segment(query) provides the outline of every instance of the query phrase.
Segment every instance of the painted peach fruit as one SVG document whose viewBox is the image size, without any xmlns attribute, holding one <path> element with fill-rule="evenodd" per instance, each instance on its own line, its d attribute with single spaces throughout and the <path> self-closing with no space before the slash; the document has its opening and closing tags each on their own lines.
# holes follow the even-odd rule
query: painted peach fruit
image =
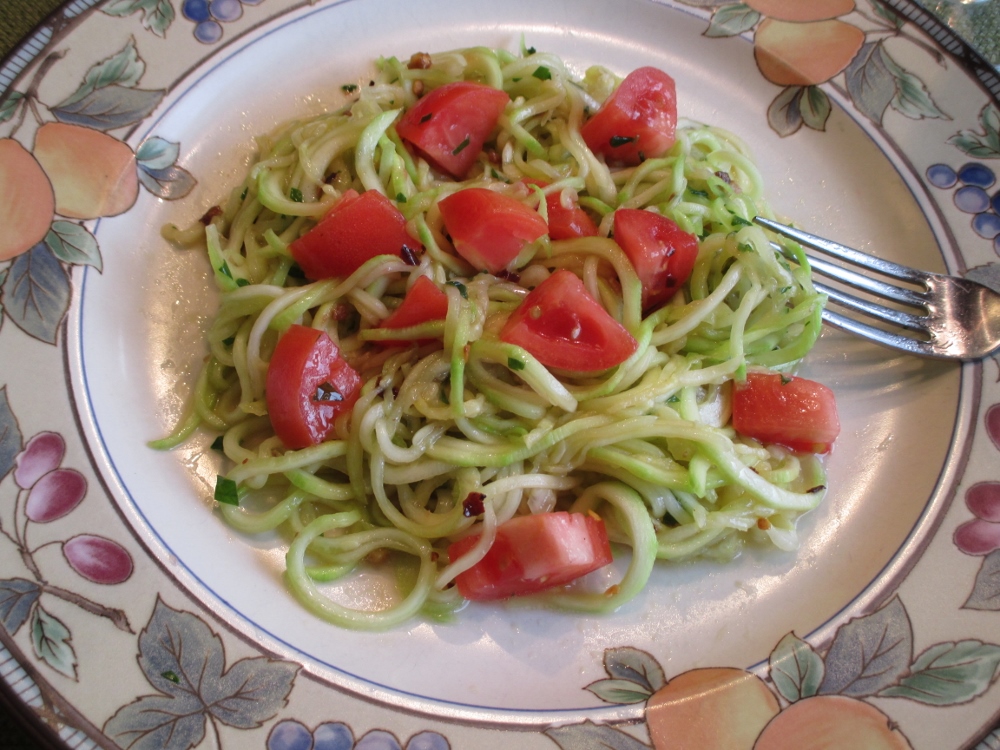
<svg viewBox="0 0 1000 750">
<path fill-rule="evenodd" d="M 769 81 L 782 86 L 806 86 L 819 84 L 829 80 L 846 68 L 860 50 L 865 38 L 864 32 L 854 25 L 838 20 L 824 20 L 801 23 L 795 23 L 767 18 L 758 26 L 754 40 L 754 53 L 759 70 Z"/>
<path fill-rule="evenodd" d="M 4 137 L 0 142 L 0 241 L 0 262 L 10 259 L 23 253 L 44 239 L 52 223 L 54 208 L 54 194 L 48 178 L 37 160 L 18 141 Z"/>
<path fill-rule="evenodd" d="M 779 20 L 793 22 L 805 22 L 831 19 L 852 12 L 855 7 L 855 0 L 745 0 L 747 5 L 754 10 L 767 17 Z"/>
<path fill-rule="evenodd" d="M 732 668 L 704 668 L 685 672 L 672 679 L 648 700 L 646 710 L 647 727 L 655 750 L 751 750 L 758 735 L 779 711 L 779 705 L 775 696 L 761 679 L 744 670 Z"/>
<path fill-rule="evenodd" d="M 34 153 L 52 184 L 55 194 L 56 212 L 65 217 L 80 219 L 89 219 L 120 214 L 132 206 L 138 196 L 138 179 L 135 155 L 126 144 L 100 131 L 77 125 L 54 122 L 43 125 L 36 134 Z"/>
<path fill-rule="evenodd" d="M 869 704 L 846 696 L 828 695 L 811 697 L 796 702 L 776 716 L 762 731 L 752 750 L 856 750 L 860 748 L 867 750 L 912 750 L 909 742 L 880 710 Z"/>
</svg>

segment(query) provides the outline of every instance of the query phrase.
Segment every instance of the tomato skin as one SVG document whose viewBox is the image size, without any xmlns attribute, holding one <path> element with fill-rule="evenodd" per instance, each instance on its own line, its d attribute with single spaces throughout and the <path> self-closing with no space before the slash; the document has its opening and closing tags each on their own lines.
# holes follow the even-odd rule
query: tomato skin
<svg viewBox="0 0 1000 750">
<path fill-rule="evenodd" d="M 579 277 L 566 269 L 556 271 L 529 293 L 505 324 L 500 333 L 500 340 L 522 347 L 546 366 L 579 372 L 594 372 L 608 369 L 622 363 L 636 351 L 638 344 L 632 335 L 592 297 Z"/>
<path fill-rule="evenodd" d="M 379 323 L 379 328 L 406 328 L 430 321 L 446 319 L 448 311 L 448 297 L 435 283 L 425 276 L 420 276 L 408 291 L 402 303 L 386 318 Z M 386 346 L 407 345 L 416 342 L 404 340 L 378 340 L 374 342 Z"/>
<path fill-rule="evenodd" d="M 484 188 L 466 188 L 449 195 L 438 203 L 447 230 L 458 253 L 477 269 L 495 274 L 506 268 L 529 242 L 533 241 L 549 232 L 546 223 L 539 214 L 527 205 L 509 196 Z"/>
<path fill-rule="evenodd" d="M 640 164 L 644 159 L 662 156 L 675 142 L 677 115 L 676 87 L 673 79 L 664 72 L 652 67 L 641 67 L 630 73 L 596 113 L 581 126 L 581 135 L 594 154 L 604 155 L 609 164 L 632 166 Z"/>
<path fill-rule="evenodd" d="M 405 219 L 390 199 L 378 191 L 370 190 L 361 194 L 349 189 L 315 226 L 290 244 L 289 249 L 306 276 L 312 280 L 337 277 L 346 278 L 369 260 L 379 255 L 393 255 L 401 257 L 404 244 L 412 250 L 422 249 L 422 245 L 407 233 Z"/>
<path fill-rule="evenodd" d="M 516 517 L 499 525 L 495 542 L 481 561 L 456 577 L 456 584 L 462 596 L 470 600 L 487 601 L 534 593 L 566 584 L 613 561 L 606 529 L 603 520 L 584 513 L 551 512 Z M 448 549 L 449 561 L 454 562 L 475 545 L 480 537 L 471 536 L 452 543 Z"/>
<path fill-rule="evenodd" d="M 457 179 L 463 179 L 477 159 L 485 142 L 496 127 L 497 121 L 510 99 L 505 92 L 483 84 L 463 81 L 444 85 L 428 93 L 403 115 L 396 126 L 397 134 L 428 160 L 433 166 Z"/>
<path fill-rule="evenodd" d="M 561 193 L 557 192 L 545 195 L 548 220 L 548 233 L 551 240 L 573 239 L 582 237 L 597 236 L 599 232 L 598 228 L 589 214 L 576 203 L 571 207 L 564 206 L 561 199 Z M 548 184 L 538 180 L 526 178 L 525 183 L 538 186 L 544 188 Z"/>
<path fill-rule="evenodd" d="M 691 276 L 698 254 L 698 240 L 696 236 L 684 231 L 671 219 L 647 210 L 622 208 L 614 212 L 614 239 L 629 258 L 642 284 L 642 304 L 645 311 L 666 303 Z"/>
<path fill-rule="evenodd" d="M 806 378 L 785 376 L 777 373 L 749 372 L 745 383 L 736 385 L 733 396 L 733 427 L 739 433 L 766 443 L 776 443 L 798 452 L 828 453 L 841 430 L 834 394 L 827 386 Z"/>
<path fill-rule="evenodd" d="M 293 325 L 279 339 L 268 368 L 265 394 L 269 415 L 276 434 L 289 449 L 298 449 L 318 444 L 328 439 L 334 431 L 336 418 L 343 412 L 352 409 L 360 394 L 361 379 L 357 372 L 341 357 L 337 346 L 326 333 L 305 326 Z M 324 382 L 333 387 L 343 398 L 338 401 L 315 401 L 314 396 Z"/>
</svg>

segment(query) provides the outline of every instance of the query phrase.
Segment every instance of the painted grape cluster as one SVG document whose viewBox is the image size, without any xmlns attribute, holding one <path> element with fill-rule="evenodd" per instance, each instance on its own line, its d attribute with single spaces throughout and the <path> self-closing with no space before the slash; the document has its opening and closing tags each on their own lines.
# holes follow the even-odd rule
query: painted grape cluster
<svg viewBox="0 0 1000 750">
<path fill-rule="evenodd" d="M 222 23 L 233 22 L 242 17 L 244 5 L 259 5 L 264 0 L 184 0 L 182 7 L 183 16 L 196 24 L 193 33 L 197 40 L 205 44 L 211 44 L 217 42 L 222 38 L 223 32 Z"/>
<path fill-rule="evenodd" d="M 312 731 L 299 721 L 286 719 L 276 724 L 272 729 L 267 740 L 266 750 L 450 750 L 450 746 L 446 738 L 437 732 L 426 731 L 415 734 L 403 746 L 393 733 L 382 730 L 371 730 L 356 741 L 350 726 L 340 722 L 329 722 L 321 724 Z"/>
<path fill-rule="evenodd" d="M 953 199 L 955 206 L 961 211 L 972 215 L 972 228 L 979 236 L 992 241 L 994 250 L 1000 255 L 1000 191 L 997 187 L 997 179 L 994 170 L 982 163 L 970 162 L 956 170 L 947 164 L 939 163 L 929 167 L 926 174 L 928 181 L 937 188 L 949 190 L 955 188 Z"/>
<path fill-rule="evenodd" d="M 992 481 L 984 481 L 971 486 L 966 493 L 965 502 L 967 507 L 973 514 L 974 518 L 961 524 L 954 532 L 954 542 L 961 551 L 969 555 L 982 556 L 989 555 L 1000 548 L 1000 482 Z M 1000 404 L 994 404 L 986 411 L 985 424 L 987 433 L 995 446 L 1000 450 Z"/>
</svg>

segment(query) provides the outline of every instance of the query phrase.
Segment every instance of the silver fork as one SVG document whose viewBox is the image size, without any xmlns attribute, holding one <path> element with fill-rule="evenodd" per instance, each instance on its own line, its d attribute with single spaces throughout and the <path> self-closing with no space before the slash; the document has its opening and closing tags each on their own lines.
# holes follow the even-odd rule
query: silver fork
<svg viewBox="0 0 1000 750">
<path fill-rule="evenodd" d="M 835 281 L 919 312 L 914 313 L 873 302 L 819 282 L 814 282 L 815 288 L 846 309 L 911 332 L 907 334 L 880 327 L 829 309 L 822 313 L 825 322 L 883 345 L 917 355 L 941 359 L 978 360 L 1000 351 L 1000 294 L 983 284 L 963 278 L 922 271 L 875 257 L 857 250 L 761 217 L 755 217 L 754 222 L 809 248 L 845 262 L 915 286 L 911 289 L 883 281 L 816 257 L 807 256 L 814 271 Z M 785 249 L 773 242 L 775 248 L 787 255 Z"/>
</svg>

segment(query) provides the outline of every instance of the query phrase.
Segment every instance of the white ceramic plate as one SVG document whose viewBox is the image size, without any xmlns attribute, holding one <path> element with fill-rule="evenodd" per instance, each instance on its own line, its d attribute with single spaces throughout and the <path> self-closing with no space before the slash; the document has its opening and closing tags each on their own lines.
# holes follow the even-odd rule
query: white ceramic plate
<svg viewBox="0 0 1000 750">
<path fill-rule="evenodd" d="M 74 4 L 3 67 L 0 134 L 34 151 L 59 195 L 74 181 L 92 200 L 101 162 L 135 151 L 139 189 L 114 186 L 121 203 L 45 217 L 43 239 L 0 265 L 0 561 L 0 637 L 8 687 L 68 746 L 333 748 L 544 747 L 674 747 L 660 737 L 657 689 L 695 668 L 752 670 L 782 709 L 777 735 L 814 721 L 801 709 L 828 704 L 839 726 L 856 727 L 870 713 L 916 748 L 959 748 L 992 741 L 1000 697 L 993 686 L 1000 658 L 1000 475 L 1000 393 L 996 361 L 960 366 L 899 356 L 827 330 L 805 368 L 836 391 L 845 430 L 829 463 L 831 493 L 802 524 L 803 547 L 795 554 L 753 549 L 728 566 L 708 562 L 659 567 L 645 593 L 612 616 L 585 617 L 499 605 L 468 607 L 454 625 L 419 623 L 380 635 L 340 631 L 303 611 L 282 586 L 283 547 L 278 540 L 241 538 L 212 514 L 211 490 L 218 465 L 204 438 L 168 454 L 145 447 L 177 418 L 204 350 L 200 335 L 216 304 L 204 258 L 169 247 L 157 230 L 166 223 L 190 224 L 243 176 L 258 135 L 284 120 L 340 104 L 342 84 L 365 82 L 374 57 L 477 45 L 517 49 L 520 41 L 560 55 L 579 71 L 596 62 L 620 72 L 655 64 L 677 78 L 681 115 L 729 128 L 751 144 L 775 209 L 813 231 L 908 264 L 997 281 L 999 144 L 996 75 L 917 8 L 815 2 L 805 19 L 795 0 L 735 4 L 631 2 L 407 2 L 363 0 L 311 4 L 116 0 L 100 9 Z M 755 61 L 775 28 L 786 34 L 778 52 L 818 85 L 787 87 Z M 36 137 L 39 121 L 61 120 L 72 153 L 59 177 Z M 10 144 L 0 151 L 0 181 L 29 174 Z M 736 709 L 705 702 L 702 708 L 715 724 Z M 26 227 L 39 212 L 37 202 L 17 210 Z"/>
</svg>

